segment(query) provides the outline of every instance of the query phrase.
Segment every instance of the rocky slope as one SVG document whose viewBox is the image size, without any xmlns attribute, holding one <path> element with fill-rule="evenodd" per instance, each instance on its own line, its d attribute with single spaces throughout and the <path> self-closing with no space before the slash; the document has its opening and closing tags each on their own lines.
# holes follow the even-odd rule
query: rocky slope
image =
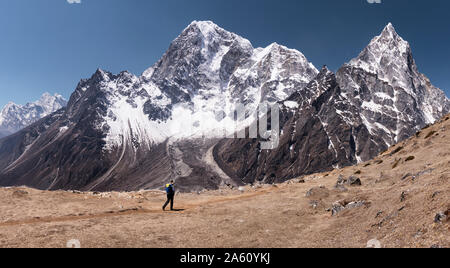
<svg viewBox="0 0 450 268">
<path fill-rule="evenodd" d="M 67 102 L 63 97 L 57 94 L 53 95 L 53 96 L 48 93 L 44 93 L 42 97 L 38 101 L 27 104 L 22 106 L 11 102 L 6 105 L 0 112 L 0 138 L 7 136 L 16 132 L 22 129 L 62 108 L 66 106 Z"/>
<path fill-rule="evenodd" d="M 133 190 L 158 188 L 171 177 L 177 179 L 181 190 L 216 189 L 221 185 L 240 185 L 256 181 L 279 182 L 298 176 L 345 166 L 368 160 L 398 141 L 405 139 L 426 124 L 436 120 L 450 109 L 449 101 L 441 91 L 433 87 L 425 76 L 419 73 L 414 63 L 409 45 L 398 36 L 392 26 L 388 25 L 380 36 L 374 39 L 359 57 L 344 66 L 335 74 L 324 68 L 320 72 L 298 51 L 274 44 L 264 48 L 254 48 L 248 40 L 222 29 L 211 22 L 193 22 L 172 43 L 160 60 L 138 77 L 126 71 L 116 75 L 99 69 L 91 78 L 80 81 L 66 107 L 19 132 L 0 141 L 0 185 L 27 185 L 41 189 L 118 190 Z M 222 140 L 224 133 L 231 134 L 252 124 L 256 118 L 251 111 L 244 120 L 236 122 L 232 108 L 237 103 L 245 104 L 252 112 L 263 101 L 281 104 L 281 132 L 280 146 L 270 151 L 260 149 L 260 139 Z"/>
</svg>

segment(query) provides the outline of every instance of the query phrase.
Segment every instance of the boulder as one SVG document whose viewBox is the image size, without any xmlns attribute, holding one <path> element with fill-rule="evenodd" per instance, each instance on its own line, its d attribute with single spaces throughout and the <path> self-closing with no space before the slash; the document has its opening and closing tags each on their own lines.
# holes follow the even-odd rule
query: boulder
<svg viewBox="0 0 450 268">
<path fill-rule="evenodd" d="M 23 190 L 17 190 L 13 192 L 12 196 L 15 198 L 22 198 L 27 197 L 29 193 L 27 191 Z"/>
<path fill-rule="evenodd" d="M 338 214 L 342 211 L 346 209 L 345 208 L 340 202 L 335 202 L 332 206 L 332 216 L 336 216 Z"/>
<path fill-rule="evenodd" d="M 437 223 L 443 223 L 447 221 L 448 219 L 449 210 L 445 211 L 447 212 L 441 212 L 437 214 L 436 214 L 434 222 Z"/>
<path fill-rule="evenodd" d="M 350 176 L 350 177 L 346 179 L 341 175 L 340 175 L 336 184 L 335 188 L 338 189 L 343 189 L 341 188 L 345 185 L 354 186 L 361 186 L 362 184 L 361 179 L 355 176 Z"/>
<path fill-rule="evenodd" d="M 331 209 L 332 213 L 332 216 L 335 216 L 344 210 L 358 208 L 363 206 L 367 204 L 366 203 L 365 201 L 353 201 L 349 203 L 347 203 L 344 201 L 338 201 L 334 203 L 333 204 Z"/>
<path fill-rule="evenodd" d="M 348 184 L 352 186 L 361 186 L 362 184 L 361 180 L 359 180 L 361 179 L 354 176 L 352 176 L 348 178 Z"/>
</svg>

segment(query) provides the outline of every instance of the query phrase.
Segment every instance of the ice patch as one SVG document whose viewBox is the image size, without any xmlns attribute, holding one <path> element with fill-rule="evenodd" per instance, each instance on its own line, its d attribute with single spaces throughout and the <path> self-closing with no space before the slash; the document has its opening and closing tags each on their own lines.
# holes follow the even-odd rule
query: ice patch
<svg viewBox="0 0 450 268">
<path fill-rule="evenodd" d="M 299 105 L 297 102 L 291 101 L 286 101 L 285 100 L 284 105 L 290 109 L 298 109 Z"/>
</svg>

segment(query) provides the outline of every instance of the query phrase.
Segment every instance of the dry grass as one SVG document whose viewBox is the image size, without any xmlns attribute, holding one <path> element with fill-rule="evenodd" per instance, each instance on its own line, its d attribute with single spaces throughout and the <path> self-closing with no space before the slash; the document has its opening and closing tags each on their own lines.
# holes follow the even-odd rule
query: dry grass
<svg viewBox="0 0 450 268">
<path fill-rule="evenodd" d="M 393 154 L 397 149 L 393 148 L 371 162 L 331 172 L 303 177 L 304 183 L 294 180 L 280 185 L 257 188 L 248 187 L 244 193 L 228 189 L 200 194 L 179 194 L 176 198 L 176 207 L 184 210 L 176 212 L 162 212 L 160 208 L 164 201 L 164 193 L 158 192 L 108 193 L 97 195 L 91 193 L 47 192 L 24 188 L 0 188 L 0 247 L 65 247 L 68 240 L 79 239 L 83 247 L 289 247 L 365 247 L 368 240 L 377 238 L 384 247 L 430 247 L 434 245 L 449 247 L 450 241 L 448 220 L 441 223 L 434 223 L 436 213 L 449 211 L 450 205 L 450 121 L 444 121 L 429 128 L 437 133 L 426 139 L 415 137 L 395 147 L 402 149 Z M 334 187 L 339 176 L 348 177 L 361 170 L 362 187 L 347 187 L 346 191 Z M 331 216 L 332 204 L 338 202 L 345 205 L 360 202 L 364 205 L 342 211 L 336 216 Z M 415 161 L 398 161 L 396 168 L 392 170 L 392 163 L 401 158 L 405 159 L 413 154 Z M 315 188 L 307 198 L 305 193 Z M 406 174 L 413 174 L 403 180 Z"/>
</svg>

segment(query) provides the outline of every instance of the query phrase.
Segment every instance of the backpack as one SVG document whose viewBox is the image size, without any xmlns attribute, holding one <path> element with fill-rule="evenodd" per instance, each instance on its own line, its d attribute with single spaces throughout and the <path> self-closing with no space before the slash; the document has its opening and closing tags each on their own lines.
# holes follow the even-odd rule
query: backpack
<svg viewBox="0 0 450 268">
<path fill-rule="evenodd" d="M 169 194 L 173 194 L 174 192 L 173 185 L 171 184 L 167 184 L 166 187 L 166 193 Z"/>
</svg>

